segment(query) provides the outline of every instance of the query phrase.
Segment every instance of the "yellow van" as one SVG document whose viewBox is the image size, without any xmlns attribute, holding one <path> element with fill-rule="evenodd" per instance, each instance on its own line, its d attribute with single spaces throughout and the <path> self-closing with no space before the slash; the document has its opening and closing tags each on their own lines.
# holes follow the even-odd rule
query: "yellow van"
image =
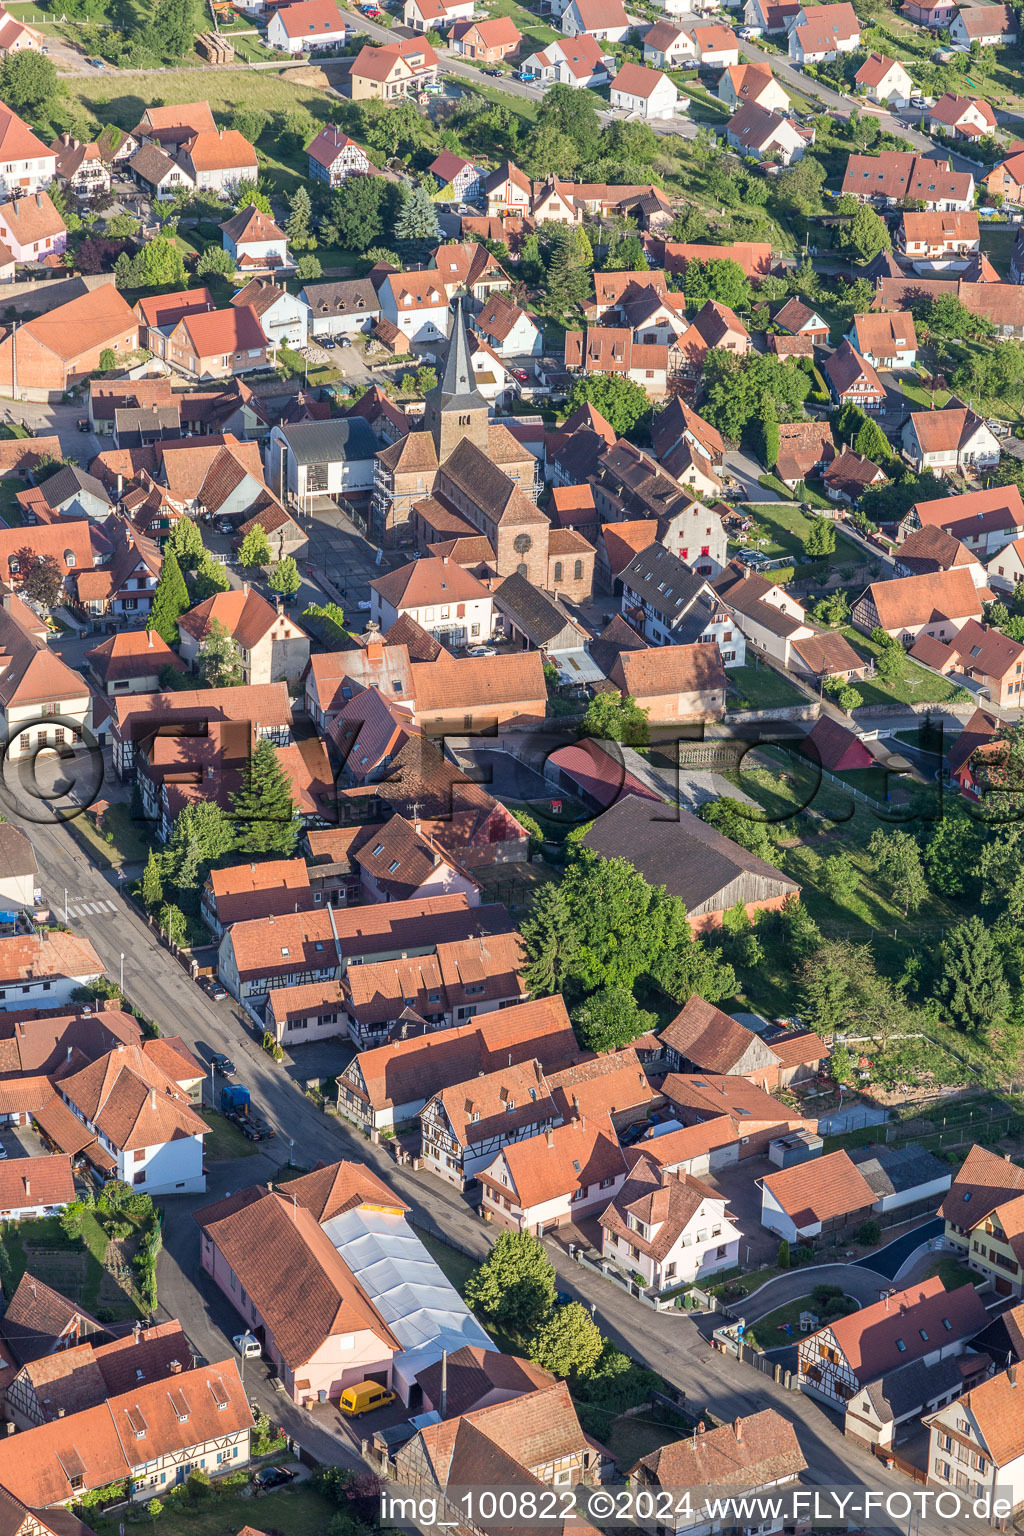
<svg viewBox="0 0 1024 1536">
<path fill-rule="evenodd" d="M 354 1416 L 386 1406 L 395 1400 L 395 1393 L 379 1383 L 371 1380 L 364 1380 L 345 1389 L 341 1395 L 339 1403 L 342 1412 L 349 1416 Z"/>
</svg>

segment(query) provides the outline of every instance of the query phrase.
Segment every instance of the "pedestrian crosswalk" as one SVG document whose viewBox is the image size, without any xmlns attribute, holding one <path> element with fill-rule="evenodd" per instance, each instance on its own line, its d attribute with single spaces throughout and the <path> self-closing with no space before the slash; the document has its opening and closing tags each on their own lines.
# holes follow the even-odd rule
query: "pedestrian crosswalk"
<svg viewBox="0 0 1024 1536">
<path fill-rule="evenodd" d="M 120 910 L 117 904 L 111 900 L 85 901 L 80 900 L 76 902 L 69 902 L 66 909 L 68 918 L 80 918 L 86 916 L 110 916 L 115 914 Z M 58 905 L 62 914 L 65 909 L 61 901 Z"/>
</svg>

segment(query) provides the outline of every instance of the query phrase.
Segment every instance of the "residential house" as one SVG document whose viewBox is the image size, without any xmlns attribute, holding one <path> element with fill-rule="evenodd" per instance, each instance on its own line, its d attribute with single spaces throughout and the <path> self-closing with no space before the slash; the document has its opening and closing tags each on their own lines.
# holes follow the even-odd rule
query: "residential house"
<svg viewBox="0 0 1024 1536">
<path fill-rule="evenodd" d="M 624 651 L 612 668 L 608 678 L 619 687 L 624 698 L 634 698 L 640 708 L 646 710 L 651 725 L 664 725 L 680 721 L 718 721 L 724 717 L 726 692 L 726 666 L 742 665 L 736 655 L 745 655 L 742 637 L 738 637 L 731 616 L 724 614 L 723 619 L 730 627 L 723 631 L 721 645 L 711 641 Z"/>
<path fill-rule="evenodd" d="M 718 23 L 701 26 L 692 26 L 688 28 L 693 43 L 695 56 L 702 67 L 725 69 L 739 64 L 739 45 L 735 34 L 727 27 Z"/>
<path fill-rule="evenodd" d="M 768 1091 L 786 1086 L 812 1075 L 827 1058 L 828 1048 L 820 1038 L 807 1030 L 768 1029 L 763 1036 L 693 993 L 673 1020 L 659 1032 L 668 1068 L 673 1072 L 716 1073 L 739 1076 Z"/>
<path fill-rule="evenodd" d="M 950 42 L 970 46 L 976 43 L 980 47 L 1012 46 L 1018 41 L 1019 29 L 1016 13 L 1010 4 L 973 4 L 961 6 L 949 26 Z"/>
<path fill-rule="evenodd" d="M 31 609 L 9 592 L 3 595 L 0 610 L 0 734 L 13 767 L 19 757 L 30 758 L 43 749 L 69 747 L 93 729 L 93 706 L 89 686 L 81 675 L 47 648 L 48 633 Z M 8 572 L 13 564 L 17 574 L 28 553 L 23 550 L 20 556 L 10 556 L 6 563 Z M 33 546 L 38 546 L 33 529 Z M 24 529 L 17 532 L 24 541 Z"/>
<path fill-rule="evenodd" d="M 294 265 L 289 255 L 285 233 L 274 221 L 253 205 L 249 205 L 221 225 L 223 247 L 236 262 L 239 271 L 243 273 L 278 271 Z"/>
<path fill-rule="evenodd" d="M 373 285 L 367 278 L 334 282 L 307 283 L 300 291 L 300 298 L 309 311 L 308 325 L 311 336 L 315 339 L 322 336 L 353 336 L 371 331 L 381 316 L 380 302 Z"/>
<path fill-rule="evenodd" d="M 777 164 L 788 165 L 800 159 L 808 146 L 808 141 L 804 130 L 790 119 L 752 101 L 743 105 L 736 111 L 726 126 L 726 136 L 729 143 L 744 155 L 759 160 L 765 159 Z"/>
<path fill-rule="evenodd" d="M 651 398 L 662 399 L 668 391 L 669 352 L 666 345 L 634 344 L 632 329 L 601 326 L 589 328 L 585 331 L 570 330 L 565 333 L 564 360 L 566 370 L 571 372 L 616 374 L 624 376 L 642 385 Z"/>
<path fill-rule="evenodd" d="M 1024 1287 L 1021 1276 L 1024 1263 L 1024 1170 L 997 1154 L 975 1144 L 966 1155 L 938 1212 L 945 1222 L 945 1237 L 955 1254 L 1000 1296 L 1020 1296 Z"/>
<path fill-rule="evenodd" d="M 240 183 L 247 181 L 255 183 L 259 173 L 256 151 L 239 131 L 232 129 L 220 129 L 215 132 L 201 131 L 185 141 L 180 152 L 180 162 L 184 171 L 197 189 L 212 191 L 226 198 L 236 192 Z"/>
<path fill-rule="evenodd" d="M 980 244 L 978 213 L 958 211 L 945 213 L 935 212 L 914 213 L 908 212 L 903 214 L 898 235 L 898 245 L 908 257 L 930 262 L 940 262 L 978 252 Z"/>
<path fill-rule="evenodd" d="M 824 469 L 836 457 L 830 422 L 806 422 L 779 423 L 779 448 L 774 472 L 791 489 Z"/>
<path fill-rule="evenodd" d="M 132 623 L 150 613 L 161 567 L 161 556 L 156 544 L 149 538 L 134 533 L 129 524 L 115 525 L 119 535 L 119 542 L 108 565 L 102 569 L 80 570 L 71 577 L 72 606 L 91 620 L 95 629 L 103 622 L 108 625 L 111 619 Z"/>
<path fill-rule="evenodd" d="M 855 315 L 847 338 L 856 353 L 874 368 L 888 370 L 913 368 L 916 359 L 918 343 L 912 313 L 884 311 Z"/>
<path fill-rule="evenodd" d="M 380 286 L 379 297 L 381 314 L 412 342 L 427 342 L 441 340 L 448 335 L 450 318 L 449 299 L 439 273 L 435 270 L 389 274 Z"/>
<path fill-rule="evenodd" d="M 563 33 L 570 37 L 586 34 L 598 41 L 613 42 L 622 42 L 629 31 L 630 25 L 621 0 L 571 0 L 561 15 L 559 24 Z"/>
<path fill-rule="evenodd" d="M 982 601 L 968 569 L 957 567 L 944 571 L 877 582 L 868 587 L 853 607 L 852 624 L 868 635 L 878 626 L 908 647 L 923 634 L 939 640 L 949 640 L 970 619 L 982 618 Z"/>
<path fill-rule="evenodd" d="M 1004 546 L 991 557 L 984 568 L 986 585 L 1004 592 L 1013 592 L 1024 578 L 1024 540 L 1017 540 Z M 901 548 L 901 555 L 906 551 L 906 543 Z"/>
<path fill-rule="evenodd" d="M 437 838 L 417 819 L 411 822 L 396 813 L 382 826 L 376 829 L 355 852 L 354 857 L 360 872 L 360 880 L 367 899 L 374 901 L 401 902 L 462 894 L 472 907 L 481 901 L 481 888 L 476 878 L 445 850 Z"/>
<path fill-rule="evenodd" d="M 517 51 L 523 36 L 510 16 L 494 16 L 480 21 L 472 20 L 457 21 L 452 27 L 448 35 L 449 46 L 457 53 L 488 65 L 497 65 Z"/>
<path fill-rule="evenodd" d="M 471 19 L 473 12 L 472 0 L 405 0 L 403 11 L 403 21 L 405 26 L 419 32 L 426 32 L 432 29 L 442 30 L 456 22 Z"/>
<path fill-rule="evenodd" d="M 49 256 L 58 256 L 65 250 L 67 241 L 67 228 L 47 192 L 40 190 L 29 196 L 20 196 L 0 205 L 0 238 L 18 264 L 36 264 Z"/>
<path fill-rule="evenodd" d="M 199 132 L 216 132 L 216 125 L 209 105 L 205 100 L 171 106 L 150 107 L 145 110 L 139 123 L 132 131 L 132 135 L 139 144 L 155 143 L 173 152 L 187 140 Z"/>
<path fill-rule="evenodd" d="M 524 356 L 541 356 L 544 348 L 543 330 L 532 317 L 500 291 L 492 295 L 472 320 L 473 328 L 501 358 L 512 358 Z"/>
<path fill-rule="evenodd" d="M 800 1389 L 842 1413 L 860 1388 L 900 1366 L 918 1360 L 929 1366 L 949 1357 L 962 1355 L 969 1339 L 987 1323 L 984 1304 L 976 1288 L 968 1283 L 947 1293 L 938 1275 L 898 1291 L 889 1290 L 883 1298 L 802 1337 L 797 1345 Z M 815 1166 L 804 1164 L 799 1171 Z"/>
<path fill-rule="evenodd" d="M 716 1189 L 686 1173 L 668 1173 L 647 1159 L 641 1146 L 627 1151 L 628 1178 L 600 1216 L 603 1256 L 625 1272 L 642 1276 L 645 1287 L 658 1292 L 702 1280 L 720 1270 L 736 1267 L 741 1233 L 727 1214 L 727 1201 Z"/>
<path fill-rule="evenodd" d="M 885 391 L 872 365 L 854 349 L 849 340 L 845 338 L 824 363 L 824 372 L 831 396 L 837 405 L 852 403 L 867 411 L 879 409 L 885 402 Z"/>
<path fill-rule="evenodd" d="M 293 56 L 326 48 L 343 47 L 352 32 L 333 0 L 294 0 L 284 8 L 275 10 L 269 21 L 266 34 L 268 44 Z"/>
<path fill-rule="evenodd" d="M 181 659 L 193 669 L 197 668 L 205 643 L 217 625 L 232 639 L 237 648 L 245 685 L 258 685 L 279 682 L 298 683 L 309 661 L 310 637 L 279 607 L 275 608 L 245 582 L 242 587 L 217 593 L 181 616 L 178 621 Z"/>
<path fill-rule="evenodd" d="M 252 306 L 233 306 L 222 310 L 202 311 L 184 316 L 173 328 L 168 339 L 167 361 L 188 378 L 203 380 L 235 376 L 264 369 L 268 366 L 270 345 Z"/>
<path fill-rule="evenodd" d="M 636 115 L 645 120 L 658 120 L 672 118 L 677 113 L 678 91 L 670 77 L 661 71 L 628 61 L 622 64 L 611 83 L 610 100 L 612 108 Z"/>
<path fill-rule="evenodd" d="M 703 596 L 708 602 L 697 610 L 702 631 L 693 638 L 703 639 L 703 625 L 711 621 L 711 609 L 714 603 L 713 591 L 706 578 L 691 569 L 684 556 L 677 556 L 660 543 L 654 543 L 642 549 L 620 573 L 622 588 L 621 612 L 636 631 L 657 646 L 677 645 L 696 605 Z"/>
<path fill-rule="evenodd" d="M 359 1052 L 338 1077 L 338 1111 L 372 1133 L 390 1129 L 414 1120 L 430 1099 L 452 1081 L 487 1076 L 500 1067 L 539 1061 L 545 1070 L 559 1068 L 578 1059 L 578 1049 L 561 995 L 505 1006 L 449 1028 L 392 1040 L 389 1044 Z M 466 986 L 468 1008 L 487 991 L 483 978 Z"/>
<path fill-rule="evenodd" d="M 341 498 L 358 501 L 369 494 L 373 486 L 376 440 L 367 422 L 356 416 L 273 426 L 266 441 L 265 465 L 268 481 L 288 507 L 310 512 L 315 506 Z"/>
<path fill-rule="evenodd" d="M 194 1470 L 212 1476 L 248 1466 L 253 1416 L 233 1358 L 176 1372 L 172 1386 L 164 1379 L 135 1381 L 130 1388 L 93 1406 L 59 1416 L 6 1439 L 0 1451 L 0 1477 L 5 1494 L 5 1515 L 24 1509 L 24 1520 L 11 1528 L 39 1536 L 51 1531 L 76 1532 L 84 1529 L 63 1507 L 113 1485 L 123 1486 L 130 1501 L 145 1502 L 183 1482 Z"/>
<path fill-rule="evenodd" d="M 459 1188 L 466 1188 L 507 1144 L 542 1134 L 563 1120 L 549 1090 L 538 1060 L 499 1068 L 485 1075 L 444 1087 L 426 1102 L 420 1114 L 422 1159 L 425 1167 Z"/>
<path fill-rule="evenodd" d="M 721 1521 L 710 1511 L 708 1502 L 730 1494 L 754 1498 L 794 1483 L 807 1466 L 792 1423 L 770 1407 L 711 1430 L 671 1441 L 644 1455 L 629 1472 L 629 1486 L 658 1503 L 658 1499 L 679 1489 L 689 1490 L 685 1508 L 671 1514 L 669 1523 L 663 1527 L 668 1536 L 682 1536 L 717 1529 Z M 774 1517 L 768 1528 L 774 1529 Z"/>
<path fill-rule="evenodd" d="M 900 11 L 907 19 L 932 31 L 940 31 L 948 29 L 957 9 L 956 0 L 905 0 Z"/>
<path fill-rule="evenodd" d="M 77 198 L 84 200 L 110 192 L 111 174 L 109 166 L 104 163 L 97 142 L 84 143 L 64 132 L 50 147 L 55 156 L 55 178 L 69 188 Z"/>
<path fill-rule="evenodd" d="M 904 424 L 902 434 L 903 453 L 917 473 L 931 471 L 936 474 L 971 474 L 981 469 L 991 469 L 998 465 L 1001 450 L 999 441 L 983 419 L 952 396 L 945 406 L 938 410 L 912 412 Z"/>
<path fill-rule="evenodd" d="M 597 39 L 585 32 L 570 38 L 557 39 L 521 61 L 520 70 L 537 78 L 542 84 L 557 83 L 567 84 L 576 89 L 584 89 L 607 84 L 612 75 L 614 61 L 610 55 L 606 55 Z M 570 203 L 556 210 L 550 206 L 555 200 L 551 195 L 544 199 L 545 206 L 538 210 L 553 222 L 579 223 L 578 210 Z M 505 190 L 511 185 L 506 181 Z"/>
<path fill-rule="evenodd" d="M 997 128 L 996 117 L 989 103 L 981 99 L 959 95 L 955 92 L 947 91 L 935 101 L 928 111 L 928 128 L 930 133 L 973 141 L 994 135 Z"/>
<path fill-rule="evenodd" d="M 695 55 L 693 40 L 682 25 L 667 21 L 659 21 L 645 31 L 643 39 L 643 62 L 658 69 L 677 68 L 685 60 L 693 59 Z"/>
<path fill-rule="evenodd" d="M 0 103 L 0 193 L 25 196 L 47 187 L 54 178 L 56 170 L 56 155 L 52 149 L 48 149 L 19 116 L 4 104 Z"/>
<path fill-rule="evenodd" d="M 795 663 L 794 649 L 799 643 L 813 638 L 816 631 L 808 621 L 802 605 L 787 591 L 736 562 L 731 562 L 714 584 L 716 594 L 738 632 L 753 650 L 762 652 L 787 670 Z"/>
<path fill-rule="evenodd" d="M 416 1378 L 423 1395 L 422 1400 L 426 1412 L 436 1411 L 444 1419 L 460 1418 L 480 1408 L 520 1398 L 554 1385 L 554 1377 L 530 1361 L 511 1355 L 467 1345 L 418 1373 Z"/>
<path fill-rule="evenodd" d="M 738 64 L 726 68 L 719 78 L 717 90 L 719 99 L 734 111 L 745 105 L 752 103 L 773 112 L 788 114 L 790 107 L 789 95 L 767 65 Z M 649 36 L 645 36 L 645 48 Z"/>
<path fill-rule="evenodd" d="M 743 13 L 745 23 L 768 36 L 786 33 L 794 23 L 801 9 L 800 0 L 785 0 L 779 4 L 769 3 L 769 0 L 746 0 Z"/>
<path fill-rule="evenodd" d="M 982 562 L 1024 534 L 1024 504 L 1018 487 L 1011 485 L 969 492 L 917 503 L 911 508 L 897 527 L 897 543 L 902 544 L 909 534 L 925 526 L 940 528 L 960 541 Z"/>
<path fill-rule="evenodd" d="M 860 92 L 879 105 L 886 105 L 891 101 L 902 103 L 908 101 L 915 92 L 914 83 L 906 68 L 900 61 L 874 51 L 869 54 L 855 75 L 854 82 Z"/>
<path fill-rule="evenodd" d="M 850 507 L 857 506 L 865 491 L 872 485 L 884 485 L 887 478 L 885 470 L 860 453 L 855 453 L 852 448 L 844 448 L 828 467 L 821 478 L 829 501 L 843 501 Z M 911 572 L 901 572 L 906 576 Z"/>
<path fill-rule="evenodd" d="M 842 194 L 850 194 L 862 201 L 876 200 L 889 207 L 906 199 L 923 202 L 927 211 L 971 211 L 974 206 L 974 179 L 970 172 L 954 172 L 946 162 L 931 160 L 910 152 L 885 151 L 877 155 L 850 154 L 841 188 Z"/>
<path fill-rule="evenodd" d="M 453 299 L 461 292 L 467 296 L 467 308 L 486 304 L 491 295 L 500 293 L 511 287 L 511 279 L 491 253 L 482 245 L 476 242 L 452 242 L 438 246 L 431 259 L 433 267 L 442 274 L 449 300 Z"/>
<path fill-rule="evenodd" d="M 311 911 L 316 903 L 305 862 L 299 858 L 270 859 L 211 870 L 204 883 L 201 899 L 201 912 L 204 920 L 218 938 L 234 922 L 281 916 L 301 910 Z"/>
<path fill-rule="evenodd" d="M 608 1202 L 620 1190 L 627 1175 L 627 1163 L 609 1118 L 584 1117 L 550 1129 L 543 1134 L 508 1143 L 489 1165 L 480 1169 L 481 1209 L 485 1219 L 514 1230 L 529 1231 L 540 1237 L 568 1222 L 574 1222 Z"/>
<path fill-rule="evenodd" d="M 410 93 L 417 93 L 437 80 L 438 56 L 426 40 L 406 39 L 401 42 L 380 47 L 364 46 L 350 67 L 350 83 L 352 100 L 395 100 Z"/>
<path fill-rule="evenodd" d="M 963 566 L 969 569 L 977 587 L 992 585 L 988 574 L 976 555 L 970 552 L 962 542 L 941 528 L 928 525 L 908 535 L 899 546 L 893 573 L 898 576 L 913 575 L 948 569 L 954 566 Z"/>
<path fill-rule="evenodd" d="M 166 360 L 168 354 L 168 341 L 177 324 L 189 314 L 211 312 L 215 307 L 209 290 L 205 286 L 197 289 L 141 298 L 136 301 L 135 313 L 140 323 L 138 342 L 159 357 Z M 149 399 L 134 396 L 140 406 L 150 405 L 157 407 L 173 403 L 169 398 Z"/>
<path fill-rule="evenodd" d="M 128 166 L 129 173 L 157 202 L 171 199 L 180 192 L 194 187 L 194 179 L 191 173 L 172 153 L 165 150 L 155 143 L 146 143 L 134 154 Z"/>
<path fill-rule="evenodd" d="M 238 307 L 249 307 L 254 311 L 267 340 L 276 355 L 276 349 L 283 344 L 296 349 L 306 346 L 308 338 L 309 309 L 305 303 L 271 278 L 254 276 L 245 286 L 232 296 L 231 303 Z"/>
<path fill-rule="evenodd" d="M 1013 1364 L 999 1374 L 977 1384 L 931 1413 L 924 1421 L 929 1433 L 927 1468 L 929 1485 L 955 1488 L 995 1509 L 997 1499 L 1003 1499 L 1015 1513 L 1024 1501 L 1024 1436 L 1018 1403 L 1020 1366 Z"/>
<path fill-rule="evenodd" d="M 980 180 L 990 195 L 1002 197 L 1003 203 L 1018 206 L 1024 201 L 1024 152 L 1013 152 L 995 166 Z M 1013 280 L 1019 282 L 1019 277 L 1014 275 Z"/>
<path fill-rule="evenodd" d="M 442 150 L 428 166 L 428 173 L 434 177 L 438 192 L 445 193 L 443 200 L 447 202 L 474 201 L 479 190 L 481 175 L 480 169 L 471 161 L 448 150 Z"/>
<path fill-rule="evenodd" d="M 453 649 L 489 640 L 494 626 L 493 601 L 488 588 L 469 571 L 445 557 L 424 558 L 371 581 L 371 620 L 387 630 L 401 614 L 407 614 L 428 633 Z"/>
<path fill-rule="evenodd" d="M 240 686 L 149 695 L 134 695 L 114 700 L 110 726 L 114 768 L 123 782 L 134 774 L 136 746 L 158 736 L 170 737 L 190 735 L 189 728 L 199 721 L 207 725 L 240 722 L 250 724 L 257 740 L 266 735 L 276 746 L 290 743 L 292 718 L 287 689 L 282 682 L 255 687 Z"/>
<path fill-rule="evenodd" d="M 762 1195 L 761 1224 L 791 1243 L 806 1243 L 824 1234 L 844 1230 L 868 1218 L 874 1202 L 874 1191 L 843 1149 L 822 1157 L 802 1162 L 758 1180 Z"/>
<path fill-rule="evenodd" d="M 11 1159 L 0 1165 L 0 1219 L 13 1222 L 58 1215 L 65 1207 L 77 1198 L 70 1157 L 64 1153 Z"/>
<path fill-rule="evenodd" d="M 3 872 L 0 876 L 0 899 L 5 905 L 5 909 L 32 907 L 36 905 L 37 882 L 39 871 L 32 845 L 27 836 L 10 822 L 0 824 L 0 868 Z"/>
<path fill-rule="evenodd" d="M 708 300 L 697 313 L 692 322 L 680 336 L 677 343 L 681 362 L 681 370 L 686 373 L 699 374 L 708 350 L 724 350 L 743 357 L 750 348 L 749 332 L 732 309 L 716 301 Z"/>
<path fill-rule="evenodd" d="M 838 0 L 832 4 L 803 4 L 788 35 L 788 52 L 791 59 L 801 66 L 835 60 L 842 54 L 860 47 L 860 24 L 852 5 L 846 0 Z"/>
<path fill-rule="evenodd" d="M 92 475 L 74 465 L 65 465 L 41 485 L 17 493 L 16 499 L 25 524 L 50 523 L 60 519 L 91 519 L 101 522 L 110 516 L 112 509 L 111 500 L 103 484 Z"/>
<path fill-rule="evenodd" d="M 414 680 L 417 722 L 426 735 L 448 735 L 456 728 L 469 735 L 511 720 L 543 719 L 546 712 L 546 694 L 541 657 L 536 651 L 493 656 L 452 658 L 445 649 L 434 662 L 417 664 Z"/>
<path fill-rule="evenodd" d="M 47 51 L 41 34 L 17 18 L 4 7 L 0 5 L 0 58 L 6 59 L 19 52 L 27 51 L 38 52 Z"/>
<path fill-rule="evenodd" d="M 341 130 L 336 124 L 332 123 L 324 127 L 305 149 L 308 159 L 308 173 L 311 179 L 323 181 L 334 188 L 342 185 L 347 176 L 354 174 L 373 174 L 374 168 L 365 149 Z"/>
<path fill-rule="evenodd" d="M 741 901 L 748 913 L 781 907 L 800 893 L 797 883 L 728 839 L 687 810 L 674 808 L 671 821 L 660 819 L 659 807 L 630 793 L 596 818 L 582 839 L 586 847 L 606 858 L 624 857 L 634 864 L 651 884 L 662 885 L 685 903 L 691 929 L 696 932 L 719 927 L 725 910 Z"/>
</svg>

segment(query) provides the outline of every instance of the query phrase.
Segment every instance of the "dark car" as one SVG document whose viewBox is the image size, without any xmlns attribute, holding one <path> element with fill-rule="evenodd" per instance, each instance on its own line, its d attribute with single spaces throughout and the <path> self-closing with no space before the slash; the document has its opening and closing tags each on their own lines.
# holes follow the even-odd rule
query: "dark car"
<svg viewBox="0 0 1024 1536">
<path fill-rule="evenodd" d="M 88 418 L 82 418 L 77 420 L 77 430 L 81 433 L 89 433 L 92 429 Z"/>
<path fill-rule="evenodd" d="M 277 1466 L 270 1466 L 257 1470 L 253 1475 L 252 1481 L 257 1490 L 264 1491 L 286 1485 L 295 1479 L 295 1472 L 287 1467 Z"/>
<path fill-rule="evenodd" d="M 336 345 L 334 338 L 328 334 L 317 339 L 317 344 L 327 350 L 333 350 Z"/>
<path fill-rule="evenodd" d="M 234 523 L 227 519 L 221 519 L 216 525 L 216 531 L 222 535 L 232 535 L 235 531 Z"/>
<path fill-rule="evenodd" d="M 489 68 L 482 71 L 486 76 L 493 77 L 500 77 L 502 73 L 501 69 L 493 68 Z"/>
<path fill-rule="evenodd" d="M 216 977 L 201 978 L 200 984 L 210 998 L 215 1001 L 222 1001 L 228 997 L 228 991 Z"/>
<path fill-rule="evenodd" d="M 225 1077 L 232 1077 L 236 1075 L 236 1067 L 232 1060 L 222 1052 L 213 1052 L 210 1056 L 211 1065 Z"/>
</svg>

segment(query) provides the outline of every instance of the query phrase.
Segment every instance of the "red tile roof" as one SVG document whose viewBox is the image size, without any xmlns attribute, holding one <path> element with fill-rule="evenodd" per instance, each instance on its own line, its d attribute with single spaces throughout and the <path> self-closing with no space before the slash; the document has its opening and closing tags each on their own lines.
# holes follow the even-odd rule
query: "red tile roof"
<svg viewBox="0 0 1024 1536">
<path fill-rule="evenodd" d="M 809 1226 L 845 1217 L 871 1206 L 875 1198 L 874 1191 L 844 1150 L 840 1150 L 766 1176 L 760 1181 L 800 1231 Z"/>
<path fill-rule="evenodd" d="M 933 1276 L 835 1321 L 822 1330 L 831 1334 L 858 1381 L 862 1384 L 876 1379 L 886 1372 L 936 1350 L 939 1341 L 947 1346 L 982 1329 L 988 1320 L 983 1300 L 971 1282 L 947 1293 L 939 1276 Z M 815 1163 L 798 1165 L 798 1169 L 819 1166 L 822 1159 Z"/>
<path fill-rule="evenodd" d="M 713 1430 L 674 1441 L 642 1457 L 630 1474 L 632 1481 L 642 1469 L 643 1479 L 667 1489 L 720 1487 L 745 1492 L 791 1480 L 807 1469 L 807 1464 L 796 1437 L 795 1426 L 774 1409 L 766 1409 Z"/>
</svg>

